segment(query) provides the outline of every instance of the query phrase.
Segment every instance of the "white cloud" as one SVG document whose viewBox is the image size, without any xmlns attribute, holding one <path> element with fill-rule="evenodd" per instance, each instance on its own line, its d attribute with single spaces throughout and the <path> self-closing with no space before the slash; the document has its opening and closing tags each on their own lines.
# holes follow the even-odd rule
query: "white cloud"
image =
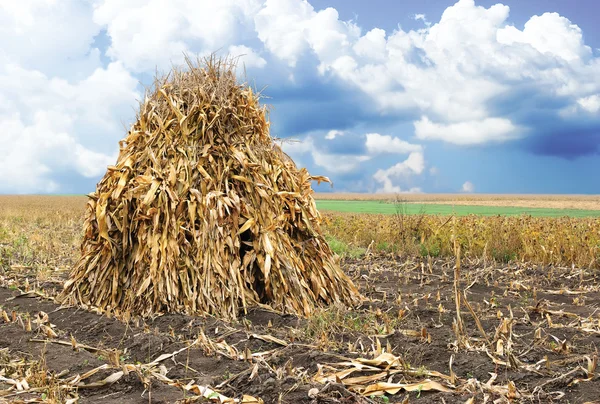
<svg viewBox="0 0 600 404">
<path fill-rule="evenodd" d="M 99 175 L 105 171 L 108 164 L 114 164 L 116 155 L 110 156 L 95 152 L 79 144 L 77 139 L 61 129 L 61 122 L 72 118 L 57 111 L 36 112 L 33 122 L 26 126 L 18 115 L 0 117 L 4 129 L 0 135 L 0 142 L 9 146 L 0 150 L 0 172 L 5 174 L 1 176 L 2 180 L 2 191 L 19 193 L 60 191 L 60 185 L 52 178 L 52 174 L 58 171 L 75 171 L 86 177 L 91 177 Z"/>
<path fill-rule="evenodd" d="M 445 11 L 441 21 L 426 29 L 406 32 L 400 29 L 388 36 L 385 47 L 380 46 L 371 48 L 371 58 L 363 62 L 350 54 L 342 56 L 331 65 L 331 70 L 345 80 L 349 81 L 374 99 L 381 110 L 390 113 L 415 108 L 448 121 L 457 121 L 483 119 L 487 117 L 486 100 L 502 93 L 505 89 L 503 84 L 488 78 L 488 74 L 480 74 L 480 61 L 495 56 L 495 50 L 490 49 L 486 42 L 495 41 L 495 32 L 508 14 L 508 7 L 493 7 L 488 10 L 463 1 Z M 367 39 L 367 35 L 358 41 Z"/>
<path fill-rule="evenodd" d="M 279 58 L 286 61 L 291 66 L 295 66 L 299 58 L 308 48 L 308 44 L 305 37 L 304 29 L 307 21 L 314 12 L 312 6 L 307 2 L 292 0 L 267 0 L 263 9 L 258 12 L 254 18 L 255 26 L 258 36 L 268 50 Z"/>
<path fill-rule="evenodd" d="M 336 137 L 340 137 L 344 135 L 345 134 L 343 131 L 335 130 L 331 130 L 326 134 L 325 139 L 330 140 L 332 140 L 336 138 Z"/>
<path fill-rule="evenodd" d="M 425 168 L 425 164 L 424 157 L 422 152 L 412 152 L 405 161 L 396 164 L 386 169 L 381 169 L 377 170 L 373 177 L 374 180 L 382 185 L 376 192 L 391 193 L 397 193 L 402 192 L 400 186 L 394 184 L 394 180 L 405 180 L 412 176 L 421 174 Z M 418 192 L 421 190 L 417 188 L 412 188 L 413 192 Z"/>
<path fill-rule="evenodd" d="M 425 14 L 415 14 L 413 18 L 414 18 L 415 21 L 422 21 L 427 27 L 431 26 L 431 22 L 428 21 Z"/>
<path fill-rule="evenodd" d="M 370 60 L 375 60 L 381 62 L 385 61 L 386 49 L 386 32 L 382 29 L 374 28 L 358 39 L 358 40 L 353 47 L 354 52 L 360 57 L 366 58 Z"/>
<path fill-rule="evenodd" d="M 308 136 L 308 137 L 302 140 L 294 139 L 285 139 L 279 144 L 284 152 L 291 155 L 299 155 L 303 154 L 310 153 L 314 150 L 315 146 L 312 137 Z"/>
<path fill-rule="evenodd" d="M 467 181 L 462 185 L 461 190 L 463 192 L 468 193 L 472 193 L 475 191 L 475 187 L 474 184 L 469 181 Z"/>
<path fill-rule="evenodd" d="M 136 90 L 138 83 L 119 61 L 103 66 L 100 60 L 100 51 L 93 47 L 94 38 L 102 28 L 92 20 L 94 10 L 92 2 L 25 0 L 20 2 L 0 1 L 0 122 L 0 192 L 60 192 L 63 186 L 64 177 L 96 177 L 105 171 L 107 165 L 115 162 L 118 140 L 123 136 L 124 130 L 122 123 L 131 117 L 138 94 Z"/>
<path fill-rule="evenodd" d="M 332 173 L 339 174 L 352 172 L 358 169 L 361 163 L 368 161 L 372 157 L 364 155 L 344 155 L 325 153 L 313 149 L 312 155 L 314 163 L 318 166 L 323 168 Z"/>
<path fill-rule="evenodd" d="M 594 114 L 600 112 L 600 94 L 597 94 L 586 97 L 583 97 L 577 100 L 579 107 L 588 112 Z"/>
<path fill-rule="evenodd" d="M 282 143 L 282 149 L 295 159 L 303 160 L 305 155 L 310 155 L 314 164 L 325 169 L 330 173 L 345 174 L 356 170 L 364 163 L 371 160 L 375 155 L 385 153 L 410 154 L 407 160 L 385 170 L 381 170 L 373 177 L 384 182 L 382 177 L 400 177 L 407 174 L 420 174 L 424 168 L 424 160 L 421 146 L 408 143 L 396 137 L 386 136 L 375 133 L 368 133 L 366 137 L 366 154 L 360 155 L 354 155 L 336 154 L 325 152 L 316 144 L 312 136 L 308 136 L 302 142 L 286 142 Z M 328 141 L 344 135 L 344 131 L 330 130 L 325 137 Z"/>
<path fill-rule="evenodd" d="M 460 145 L 474 145 L 481 144 L 492 141 L 496 142 L 500 142 L 519 137 L 521 130 L 513 124 L 510 120 L 503 118 L 488 118 L 478 121 L 468 121 L 457 123 L 446 124 L 433 122 L 424 116 L 418 121 L 414 122 L 416 136 L 420 139 L 427 140 L 441 140 Z"/>
<path fill-rule="evenodd" d="M 497 39 L 499 43 L 509 45 L 517 43 L 530 45 L 540 53 L 562 58 L 568 62 L 588 58 L 591 54 L 591 49 L 584 44 L 581 29 L 576 25 L 571 23 L 567 18 L 563 17 L 556 13 L 545 13 L 540 16 L 533 16 L 530 20 L 526 22 L 522 32 L 513 26 L 508 26 L 497 31 Z"/>
<path fill-rule="evenodd" d="M 152 71 L 157 67 L 161 69 L 169 68 L 172 63 L 178 64 L 182 62 L 184 52 L 208 54 L 235 44 L 254 33 L 253 17 L 260 8 L 262 2 L 257 0 L 197 0 L 193 1 L 179 0 L 159 0 L 135 1 L 105 0 L 96 2 L 94 13 L 94 22 L 106 28 L 111 40 L 111 45 L 107 53 L 113 59 L 122 61 L 127 68 L 137 71 Z"/>
<path fill-rule="evenodd" d="M 263 68 L 266 64 L 266 60 L 259 55 L 252 49 L 246 46 L 242 45 L 233 45 L 229 47 L 229 55 L 237 59 L 238 68 L 242 67 L 253 68 L 251 67 Z"/>
<path fill-rule="evenodd" d="M 346 55 L 350 52 L 350 48 L 359 36 L 360 30 L 357 26 L 349 22 L 340 21 L 337 9 L 329 8 L 316 12 L 312 6 L 307 1 L 293 0 L 266 0 L 265 5 L 254 17 L 255 27 L 259 38 L 271 53 L 291 66 L 295 66 L 300 57 L 310 49 L 321 60 L 320 72 L 324 73 L 337 59 Z"/>
<path fill-rule="evenodd" d="M 559 112 L 563 120 L 574 119 L 600 113 L 600 59 L 585 45 L 580 27 L 554 12 L 532 17 L 521 30 L 508 24 L 509 8 L 499 3 L 488 8 L 476 6 L 474 0 L 461 0 L 446 9 L 438 22 L 431 23 L 418 13 L 414 18 L 425 23 L 421 29 L 406 31 L 399 28 L 389 33 L 378 27 L 363 33 L 355 23 L 342 21 L 334 7 L 318 11 L 306 0 L 135 0 L 124 2 L 117 0 L 69 1 L 44 0 L 0 1 L 0 142 L 1 190 L 61 190 L 56 173 L 69 170 L 84 176 L 96 176 L 114 156 L 118 140 L 124 133 L 123 125 L 133 116 L 138 78 L 183 60 L 183 52 L 203 55 L 216 51 L 242 57 L 239 62 L 250 68 L 262 69 L 269 79 L 286 81 L 285 85 L 298 86 L 313 80 L 344 82 L 349 94 L 370 98 L 369 107 L 398 122 L 419 117 L 414 122 L 416 138 L 468 145 L 505 141 L 526 135 L 535 128 L 525 126 L 528 110 L 519 110 L 519 119 L 503 114 L 495 102 L 516 99 L 517 95 L 526 92 L 570 103 Z M 309 137 L 308 144 L 290 147 L 303 157 L 310 157 L 315 164 L 331 172 L 351 173 L 381 153 L 410 154 L 406 161 L 376 172 L 378 182 L 386 189 L 399 190 L 401 178 L 420 175 L 425 166 L 422 147 L 392 136 L 370 133 L 365 140 L 365 155 L 340 155 L 320 151 Z M 106 56 L 94 44 L 98 36 L 109 42 Z M 324 138 L 331 140 L 343 135 L 342 131 L 330 131 Z"/>
<path fill-rule="evenodd" d="M 349 83 L 372 99 L 381 112 L 391 115 L 406 111 L 420 112 L 427 120 L 416 121 L 425 137 L 462 144 L 481 144 L 511 139 L 524 132 L 509 117 L 496 115 L 490 107 L 497 99 L 509 96 L 523 87 L 528 91 L 571 98 L 574 105 L 583 98 L 600 91 L 600 61 L 593 58 L 590 48 L 584 44 L 581 28 L 554 12 L 532 17 L 522 31 L 508 24 L 509 7 L 498 3 L 488 8 L 476 5 L 473 0 L 461 0 L 445 10 L 440 20 L 419 30 L 407 31 L 399 29 L 388 35 L 377 27 L 360 36 L 356 25 L 339 21 L 337 13 L 332 9 L 316 12 L 308 3 L 297 0 L 268 1 L 255 20 L 259 37 L 271 53 L 293 66 L 311 50 L 320 62 L 319 73 L 329 72 Z M 461 133 L 442 134 L 439 130 L 447 128 Z M 415 15 L 415 19 L 426 21 L 424 15 Z"/>
<path fill-rule="evenodd" d="M 366 136 L 366 141 L 365 145 L 369 153 L 375 154 L 386 153 L 390 153 L 407 154 L 413 152 L 418 152 L 422 150 L 422 146 L 416 144 L 412 144 L 401 139 L 387 135 L 383 135 L 376 133 L 368 133 Z"/>
<path fill-rule="evenodd" d="M 119 121 L 131 111 L 137 95 L 135 89 L 138 82 L 118 63 L 112 63 L 105 69 L 98 68 L 86 79 L 72 83 L 60 78 L 51 78 L 37 71 L 28 70 L 12 64 L 0 68 L 0 99 L 11 100 L 0 108 L 0 142 L 3 146 L 0 151 L 0 192 L 49 192 L 60 191 L 61 185 L 54 177 L 61 172 L 68 172 L 88 177 L 98 176 L 104 172 L 108 164 L 113 164 L 116 158 L 117 142 L 124 133 Z"/>
<path fill-rule="evenodd" d="M 421 146 L 409 143 L 395 137 L 381 135 L 376 133 L 366 134 L 366 153 L 361 155 L 336 154 L 322 151 L 322 147 L 317 144 L 312 136 L 308 136 L 302 141 L 283 142 L 282 149 L 296 161 L 305 161 L 309 155 L 315 165 L 324 169 L 328 174 L 345 174 L 357 171 L 364 162 L 373 161 L 374 156 L 384 153 L 403 154 L 409 154 L 407 159 L 385 170 L 379 169 L 372 178 L 381 183 L 386 192 L 400 192 L 398 187 L 393 184 L 394 180 L 402 180 L 412 176 L 421 174 L 425 167 L 425 163 Z M 332 130 L 324 138 L 330 140 L 343 135 L 342 131 Z M 420 192 L 420 189 L 413 187 L 413 192 Z"/>
<path fill-rule="evenodd" d="M 314 164 L 325 169 L 330 173 L 339 174 L 343 174 L 352 172 L 358 169 L 361 164 L 371 159 L 369 155 L 351 155 L 335 154 L 323 152 L 320 149 L 315 143 L 312 137 L 308 136 L 302 142 L 284 142 L 281 149 L 296 161 L 302 161 L 306 155 L 310 155 Z"/>
<path fill-rule="evenodd" d="M 90 2 L 34 0 L 7 1 L 0 1 L 0 64 L 10 63 L 19 65 L 26 69 L 43 70 L 45 74 L 56 76 L 81 78 L 83 74 L 88 74 L 99 65 L 99 50 L 90 48 L 95 36 L 100 31 L 100 27 L 92 21 L 93 8 Z"/>
</svg>

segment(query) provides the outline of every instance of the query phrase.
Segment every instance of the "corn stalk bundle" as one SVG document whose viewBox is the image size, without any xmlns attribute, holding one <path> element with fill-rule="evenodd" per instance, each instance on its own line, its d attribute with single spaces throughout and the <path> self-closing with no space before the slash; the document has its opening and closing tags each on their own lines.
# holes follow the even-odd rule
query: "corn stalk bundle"
<svg viewBox="0 0 600 404">
<path fill-rule="evenodd" d="M 115 314 L 149 316 L 166 312 L 215 315 L 230 320 L 251 306 L 266 304 L 277 310 L 308 316 L 315 307 L 333 303 L 354 304 L 360 299 L 357 289 L 340 268 L 321 231 L 321 219 L 312 196 L 311 180 L 328 180 L 324 177 L 312 177 L 305 168 L 299 169 L 270 137 L 266 108 L 260 105 L 258 96 L 247 86 L 237 84 L 233 63 L 226 60 L 211 58 L 197 63 L 189 62 L 186 70 L 175 69 L 167 76 L 156 80 L 154 87 L 141 102 L 137 120 L 120 146 L 118 162 L 109 168 L 89 198 L 80 258 L 71 273 L 61 297 L 63 301 L 101 309 Z"/>
</svg>

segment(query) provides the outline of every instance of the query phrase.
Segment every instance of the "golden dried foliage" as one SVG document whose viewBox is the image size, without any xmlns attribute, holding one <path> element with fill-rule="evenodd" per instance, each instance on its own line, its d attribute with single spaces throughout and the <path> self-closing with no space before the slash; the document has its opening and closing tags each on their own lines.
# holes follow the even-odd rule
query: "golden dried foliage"
<svg viewBox="0 0 600 404">
<path fill-rule="evenodd" d="M 455 244 L 459 244 L 464 258 L 476 258 L 500 262 L 518 261 L 541 265 L 557 265 L 596 268 L 600 267 L 600 218 L 594 217 L 589 218 L 512 216 L 479 216 L 473 215 L 457 217 L 437 215 L 387 215 L 331 213 L 323 213 L 323 229 L 328 236 L 357 248 L 366 248 L 373 243 L 373 250 L 393 252 L 411 256 L 455 257 Z"/>
<path fill-rule="evenodd" d="M 328 181 L 326 177 L 313 177 L 304 168 L 299 169 L 270 137 L 266 110 L 250 87 L 237 84 L 233 64 L 227 60 L 209 58 L 198 62 L 188 61 L 187 70 L 174 69 L 168 76 L 156 80 L 154 87 L 141 104 L 137 120 L 122 143 L 117 163 L 110 167 L 89 198 L 80 258 L 65 285 L 62 299 L 126 316 L 135 315 L 148 316 L 164 312 L 216 315 L 225 318 L 235 318 L 240 310 L 260 304 L 267 304 L 276 309 L 307 316 L 315 307 L 338 302 L 351 305 L 359 300 L 358 291 L 340 268 L 321 231 L 321 220 L 312 196 L 311 180 Z"/>
</svg>

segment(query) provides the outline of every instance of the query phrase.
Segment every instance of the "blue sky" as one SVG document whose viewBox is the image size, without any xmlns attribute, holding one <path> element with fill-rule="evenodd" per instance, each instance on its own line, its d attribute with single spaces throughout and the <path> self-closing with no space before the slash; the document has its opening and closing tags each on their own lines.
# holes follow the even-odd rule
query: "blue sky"
<svg viewBox="0 0 600 404">
<path fill-rule="evenodd" d="M 330 176 L 335 187 L 320 186 L 319 191 L 362 192 L 600 193 L 600 28 L 595 20 L 600 13 L 599 1 L 530 0 L 478 1 L 303 0 L 144 0 L 125 2 L 114 0 L 0 2 L 0 153 L 0 193 L 84 193 L 91 192 L 109 164 L 115 163 L 119 142 L 134 119 L 137 102 L 156 70 L 162 71 L 182 62 L 183 53 L 204 55 L 214 52 L 239 56 L 249 82 L 263 91 L 271 108 L 272 135 L 284 139 L 283 147 L 297 162 L 315 174 Z"/>
</svg>

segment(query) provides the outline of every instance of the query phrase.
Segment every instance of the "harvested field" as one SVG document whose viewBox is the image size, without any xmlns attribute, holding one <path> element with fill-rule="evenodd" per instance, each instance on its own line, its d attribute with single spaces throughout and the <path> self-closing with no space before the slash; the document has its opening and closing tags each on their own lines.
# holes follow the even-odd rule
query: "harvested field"
<svg viewBox="0 0 600 404">
<path fill-rule="evenodd" d="M 376 392 L 379 382 L 392 382 L 384 390 L 398 393 L 389 397 L 391 402 L 401 402 L 407 394 L 412 402 L 461 403 L 474 396 L 480 402 L 486 394 L 493 399 L 513 395 L 516 401 L 583 402 L 593 400 L 600 385 L 595 375 L 597 345 L 600 332 L 595 306 L 600 302 L 596 276 L 560 268 L 539 268 L 523 266 L 485 267 L 472 262 L 464 265 L 461 286 L 474 313 L 462 308 L 463 331 L 457 337 L 451 324 L 456 320 L 451 262 L 423 262 L 402 260 L 383 258 L 344 262 L 344 266 L 370 300 L 357 310 L 329 309 L 306 320 L 257 309 L 237 323 L 225 323 L 209 318 L 167 315 L 145 323 L 127 325 L 115 320 L 73 308 L 62 309 L 48 299 L 26 292 L 25 279 L 35 286 L 34 275 L 19 267 L 4 271 L 0 300 L 10 321 L 2 320 L 0 339 L 6 358 L 42 362 L 52 382 L 47 394 L 80 398 L 80 402 L 173 402 L 186 398 L 184 387 L 193 379 L 198 386 L 211 386 L 227 397 L 241 398 L 242 392 L 270 403 L 331 402 L 381 402 L 373 398 L 359 399 L 354 392 L 369 386 Z M 49 320 L 27 332 L 19 319 L 36 318 L 47 312 Z M 66 387 L 77 377 L 95 369 L 101 370 L 83 381 L 79 389 Z M 40 393 L 23 391 L 19 398 L 39 397 Z M 41 292 L 55 285 L 59 278 L 42 285 Z M 372 366 L 365 372 L 353 371 L 363 363 Z M 17 391 L 4 390 L 5 398 L 16 398 Z M 405 394 L 401 386 L 415 386 L 416 391 Z M 309 396 L 310 389 L 318 389 L 313 401 Z M 101 385 L 109 378 L 117 379 L 111 385 Z M 123 366 L 131 368 L 128 375 L 121 374 Z M 425 391 L 430 386 L 447 392 Z M 161 361 L 161 355 L 180 352 Z M 18 320 L 10 319 L 14 311 Z"/>
<path fill-rule="evenodd" d="M 597 270 L 555 264 L 503 263 L 476 257 L 464 258 L 458 267 L 456 257 L 408 256 L 401 251 L 343 259 L 341 266 L 368 299 L 353 311 L 335 305 L 319 311 L 307 319 L 257 308 L 236 321 L 224 322 L 215 318 L 169 315 L 126 323 L 73 307 L 61 307 L 53 301 L 78 256 L 85 199 L 65 197 L 1 197 L 0 202 L 0 355 L 3 364 L 0 382 L 0 400 L 12 401 L 33 399 L 60 402 L 78 398 L 81 403 L 195 402 L 203 394 L 216 402 L 224 397 L 267 403 L 379 403 L 388 402 L 433 403 L 498 402 L 594 402 L 600 387 L 597 371 L 597 348 L 600 336 L 600 290 Z"/>
<path fill-rule="evenodd" d="M 481 206 L 559 209 L 600 210 L 600 195 L 521 195 L 499 194 L 387 194 L 334 193 L 315 193 L 315 199 L 319 200 L 354 201 L 384 201 L 393 202 L 399 200 L 409 203 L 430 204 L 438 204 L 458 206 Z"/>
</svg>

